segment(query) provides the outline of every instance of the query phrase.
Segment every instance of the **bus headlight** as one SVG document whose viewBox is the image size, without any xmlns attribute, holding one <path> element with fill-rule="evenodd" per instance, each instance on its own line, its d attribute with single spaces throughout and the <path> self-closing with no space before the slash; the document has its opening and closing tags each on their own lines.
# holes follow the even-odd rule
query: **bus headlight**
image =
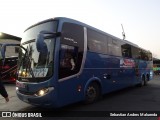
<svg viewBox="0 0 160 120">
<path fill-rule="evenodd" d="M 16 87 L 16 91 L 20 88 Z"/>
<path fill-rule="evenodd" d="M 38 91 L 35 95 L 35 96 L 39 96 L 40 97 L 45 95 L 49 92 L 55 89 L 53 88 L 55 87 L 48 87 L 50 88 L 45 88 Z"/>
</svg>

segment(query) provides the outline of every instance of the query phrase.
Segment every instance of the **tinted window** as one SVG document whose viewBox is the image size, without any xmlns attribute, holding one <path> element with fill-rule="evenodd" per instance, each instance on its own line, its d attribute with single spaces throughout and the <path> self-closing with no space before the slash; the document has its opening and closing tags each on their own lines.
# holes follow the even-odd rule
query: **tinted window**
<svg viewBox="0 0 160 120">
<path fill-rule="evenodd" d="M 84 48 L 84 33 L 83 28 L 82 26 L 70 23 L 64 23 L 63 25 L 61 35 L 62 33 L 61 38 L 61 43 L 64 44 L 72 46 L 79 46 L 79 50 L 82 52 Z"/>
<path fill-rule="evenodd" d="M 117 56 L 121 56 L 121 50 L 120 45 L 118 40 L 114 39 L 113 39 L 110 37 L 108 37 L 108 54 Z"/>
<path fill-rule="evenodd" d="M 122 46 L 121 44 L 122 54 L 123 57 L 127 57 L 131 58 L 132 57 L 131 52 L 131 45 L 127 44 L 123 44 Z"/>
<path fill-rule="evenodd" d="M 77 74 L 80 70 L 82 62 L 83 57 L 84 45 L 84 31 L 82 26 L 76 24 L 68 23 L 64 23 L 62 29 L 61 41 L 60 54 L 59 72 L 59 79 L 74 75 L 75 74 Z"/>
<path fill-rule="evenodd" d="M 144 50 L 141 50 L 141 59 L 143 60 L 147 60 L 148 62 L 149 59 L 148 52 Z"/>
<path fill-rule="evenodd" d="M 88 47 L 89 51 L 93 52 L 104 53 L 102 54 L 107 54 L 107 43 L 106 36 L 95 31 L 89 29 L 87 30 L 88 42 Z"/>
<path fill-rule="evenodd" d="M 132 57 L 132 58 L 139 59 L 141 58 L 140 52 L 142 51 L 138 48 L 133 46 L 131 47 Z"/>
<path fill-rule="evenodd" d="M 60 55 L 60 65 L 59 78 L 63 78 L 77 73 L 79 70 L 80 69 L 78 65 L 79 64 L 78 61 L 78 47 L 65 45 L 62 44 L 61 46 Z"/>
</svg>

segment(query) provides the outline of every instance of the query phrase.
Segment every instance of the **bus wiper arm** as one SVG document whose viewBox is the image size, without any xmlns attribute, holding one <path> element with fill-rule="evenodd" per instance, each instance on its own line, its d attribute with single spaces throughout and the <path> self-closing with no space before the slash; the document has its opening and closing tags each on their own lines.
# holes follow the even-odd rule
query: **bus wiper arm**
<svg viewBox="0 0 160 120">
<path fill-rule="evenodd" d="M 24 61 L 25 59 L 27 59 L 26 61 L 29 61 L 29 63 L 27 62 L 29 65 L 26 65 L 29 66 L 28 68 L 33 78 L 35 78 L 32 68 L 31 68 L 31 60 L 28 54 L 29 53 L 28 50 L 22 46 L 19 47 L 22 48 L 23 50 L 25 50 L 25 54 L 23 60 L 21 61 L 20 66 L 22 64 L 22 61 Z M 30 65 L 30 66 L 29 65 Z"/>
</svg>

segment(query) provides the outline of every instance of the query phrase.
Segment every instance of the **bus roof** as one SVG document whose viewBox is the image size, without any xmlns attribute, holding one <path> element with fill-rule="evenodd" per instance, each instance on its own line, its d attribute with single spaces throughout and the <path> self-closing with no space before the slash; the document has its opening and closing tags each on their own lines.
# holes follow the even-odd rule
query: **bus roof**
<svg viewBox="0 0 160 120">
<path fill-rule="evenodd" d="M 68 22 L 78 24 L 85 27 L 89 28 L 103 34 L 111 37 L 119 40 L 126 43 L 127 44 L 131 45 L 146 51 L 146 50 L 138 46 L 138 45 L 131 42 L 130 41 L 121 39 L 110 34 L 96 28 L 81 22 L 76 20 L 64 17 L 54 17 L 49 19 L 48 19 L 37 23 L 31 26 L 25 30 L 25 31 L 37 25 L 51 21 L 55 20 L 59 20 L 61 22 Z"/>
</svg>

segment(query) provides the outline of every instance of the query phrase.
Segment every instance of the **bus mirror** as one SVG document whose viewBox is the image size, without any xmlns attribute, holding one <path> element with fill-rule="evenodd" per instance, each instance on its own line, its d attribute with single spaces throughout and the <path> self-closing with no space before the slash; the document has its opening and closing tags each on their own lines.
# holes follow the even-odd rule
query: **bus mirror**
<svg viewBox="0 0 160 120">
<path fill-rule="evenodd" d="M 46 44 L 44 41 L 44 34 L 40 32 L 37 37 L 36 42 L 37 51 L 39 52 L 43 52 L 42 51 L 47 53 L 48 51 Z"/>
<path fill-rule="evenodd" d="M 44 41 L 45 39 L 49 39 L 54 38 L 60 35 L 58 34 L 60 33 L 55 33 L 47 31 L 41 31 L 38 35 L 36 39 L 36 43 L 37 51 L 40 52 L 47 53 L 48 51 L 46 43 Z"/>
</svg>

